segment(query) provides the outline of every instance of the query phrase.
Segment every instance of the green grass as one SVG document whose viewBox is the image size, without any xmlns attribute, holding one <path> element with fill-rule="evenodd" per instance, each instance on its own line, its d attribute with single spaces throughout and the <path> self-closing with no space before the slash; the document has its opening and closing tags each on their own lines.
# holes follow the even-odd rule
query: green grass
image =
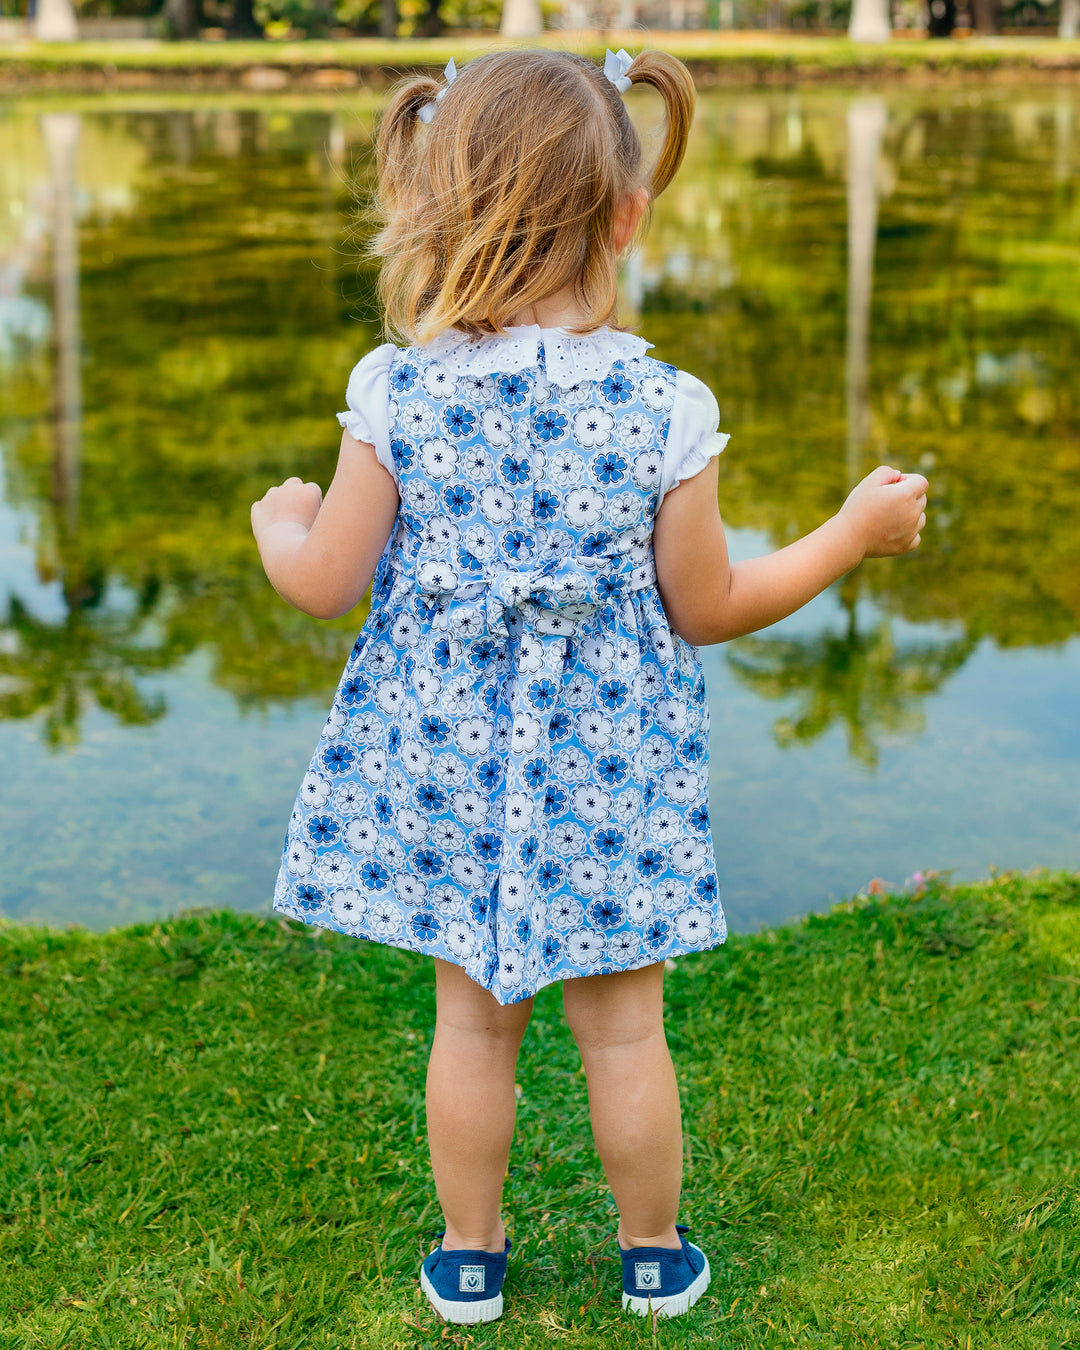
<svg viewBox="0 0 1080 1350">
<path fill-rule="evenodd" d="M 945 41 L 894 41 L 880 45 L 852 44 L 846 37 L 821 37 L 761 32 L 732 34 L 703 31 L 674 33 L 546 34 L 542 41 L 549 46 L 568 46 L 601 60 L 606 46 L 624 43 L 636 49 L 653 42 L 687 61 L 700 78 L 761 79 L 919 73 L 1059 72 L 1080 69 L 1080 41 L 1018 37 Z M 451 54 L 463 62 L 495 46 L 510 45 L 492 33 L 434 39 L 354 39 L 293 42 L 236 42 L 88 41 L 72 44 L 0 43 L 0 82 L 35 75 L 107 70 L 122 81 L 125 72 L 156 72 L 162 76 L 237 72 L 256 66 L 276 66 L 299 76 L 322 67 L 353 69 L 371 77 L 414 68 L 441 68 Z"/>
<path fill-rule="evenodd" d="M 515 1241 L 504 1320 L 482 1329 L 442 1327 L 416 1293 L 415 1267 L 439 1225 L 425 1158 L 422 1090 L 432 1011 L 430 973 L 422 959 L 266 918 L 211 912 L 106 934 L 0 927 L 0 1065 L 4 1119 L 0 1147 L 0 1343 L 3 1348 L 257 1347 L 596 1346 L 1057 1347 L 1080 1345 L 1080 1219 L 1076 1070 L 1080 1045 L 1080 876 L 1001 876 L 983 885 L 854 902 L 823 918 L 732 940 L 718 952 L 681 960 L 669 978 L 669 1029 L 684 1094 L 687 1167 L 684 1214 L 713 1262 L 714 1284 L 690 1317 L 654 1328 L 619 1314 L 612 1208 L 590 1147 L 583 1082 L 554 989 L 540 995 L 520 1065 L 519 1129 L 505 1195 Z"/>
</svg>

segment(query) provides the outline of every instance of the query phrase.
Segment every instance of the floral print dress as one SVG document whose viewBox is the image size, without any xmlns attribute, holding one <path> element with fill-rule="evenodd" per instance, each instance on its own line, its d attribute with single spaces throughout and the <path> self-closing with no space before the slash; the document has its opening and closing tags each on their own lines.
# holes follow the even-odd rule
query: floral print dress
<svg viewBox="0 0 1080 1350">
<path fill-rule="evenodd" d="M 386 408 L 342 414 L 342 423 L 380 447 L 400 489 L 398 518 L 375 577 L 369 618 L 355 643 L 289 823 L 273 907 L 294 919 L 453 961 L 504 1004 L 526 998 L 554 980 L 636 968 L 719 944 L 726 938 L 708 817 L 708 717 L 702 673 L 695 651 L 671 633 L 656 587 L 651 535 L 662 484 L 678 381 L 675 369 L 646 355 L 647 343 L 621 333 L 545 344 L 535 329 L 522 341 L 445 336 L 427 348 L 381 348 Z"/>
</svg>

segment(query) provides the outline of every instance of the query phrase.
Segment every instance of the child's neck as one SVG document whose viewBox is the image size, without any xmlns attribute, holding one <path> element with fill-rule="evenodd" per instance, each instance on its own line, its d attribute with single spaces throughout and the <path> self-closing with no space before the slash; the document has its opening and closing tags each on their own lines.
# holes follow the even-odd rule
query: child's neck
<svg viewBox="0 0 1080 1350">
<path fill-rule="evenodd" d="M 509 322 L 512 327 L 535 325 L 544 328 L 580 328 L 586 321 L 586 315 L 576 298 L 573 287 L 569 286 L 514 313 Z"/>
</svg>

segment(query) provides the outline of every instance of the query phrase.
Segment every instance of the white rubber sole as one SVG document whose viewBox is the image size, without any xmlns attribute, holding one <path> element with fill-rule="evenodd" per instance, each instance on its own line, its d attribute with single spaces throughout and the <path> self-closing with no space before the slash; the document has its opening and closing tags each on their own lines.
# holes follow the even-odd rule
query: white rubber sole
<svg viewBox="0 0 1080 1350">
<path fill-rule="evenodd" d="M 691 1284 L 683 1291 L 678 1294 L 660 1298 L 640 1297 L 623 1292 L 622 1308 L 639 1316 L 654 1314 L 659 1317 L 672 1317 L 679 1316 L 687 1312 L 706 1290 L 710 1282 L 710 1268 L 706 1257 L 703 1269 Z"/>
<path fill-rule="evenodd" d="M 425 1271 L 421 1267 L 420 1284 L 423 1292 L 437 1312 L 449 1323 L 463 1325 L 494 1321 L 502 1315 L 504 1303 L 502 1292 L 487 1300 L 464 1301 L 448 1300 L 438 1295 Z"/>
</svg>

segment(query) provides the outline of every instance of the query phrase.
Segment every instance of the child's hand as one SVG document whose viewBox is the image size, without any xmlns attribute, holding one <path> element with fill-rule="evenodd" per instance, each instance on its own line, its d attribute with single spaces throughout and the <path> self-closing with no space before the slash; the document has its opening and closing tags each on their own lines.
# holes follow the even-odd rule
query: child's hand
<svg viewBox="0 0 1080 1350">
<path fill-rule="evenodd" d="M 925 508 L 927 499 L 928 481 L 920 474 L 904 474 L 893 468 L 880 466 L 865 478 L 849 495 L 839 513 L 839 519 L 846 522 L 854 532 L 865 557 L 882 557 L 900 554 L 917 548 L 926 522 Z"/>
<path fill-rule="evenodd" d="M 271 487 L 259 501 L 253 504 L 251 511 L 252 530 L 257 539 L 270 528 L 282 522 L 298 524 L 307 532 L 311 529 L 322 505 L 322 491 L 316 483 L 304 483 L 299 477 L 291 477 L 280 485 Z"/>
</svg>

